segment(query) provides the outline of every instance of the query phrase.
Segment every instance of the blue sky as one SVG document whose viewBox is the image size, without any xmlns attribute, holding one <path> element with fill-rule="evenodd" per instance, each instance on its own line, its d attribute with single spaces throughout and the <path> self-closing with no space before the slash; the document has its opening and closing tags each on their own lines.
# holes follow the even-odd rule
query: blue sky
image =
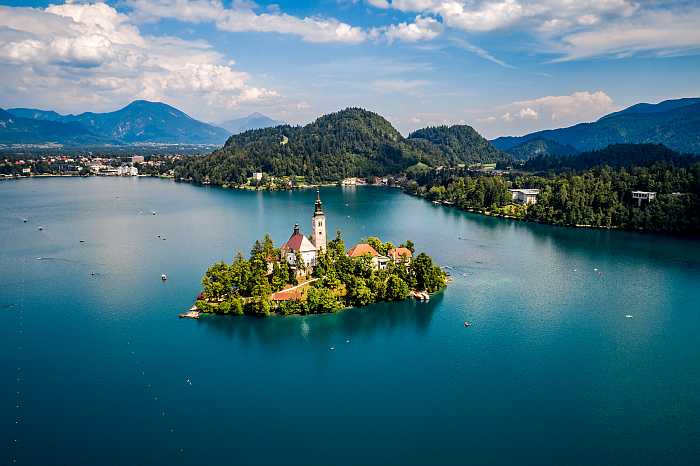
<svg viewBox="0 0 700 466">
<path fill-rule="evenodd" d="M 0 108 L 21 106 L 54 109 L 62 113 L 113 110 L 137 98 L 165 101 L 204 121 L 219 122 L 256 111 L 293 123 L 307 123 L 322 114 L 357 105 L 383 114 L 403 133 L 428 125 L 468 123 L 490 138 L 589 121 L 634 103 L 700 95 L 700 6 L 699 2 L 654 0 L 331 0 L 312 1 L 124 0 L 104 3 L 74 2 L 63 3 L 0 1 Z"/>
</svg>

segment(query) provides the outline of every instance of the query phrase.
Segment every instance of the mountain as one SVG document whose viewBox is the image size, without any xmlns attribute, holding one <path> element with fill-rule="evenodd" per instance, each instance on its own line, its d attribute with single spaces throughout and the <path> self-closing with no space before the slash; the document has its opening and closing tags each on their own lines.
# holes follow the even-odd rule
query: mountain
<svg viewBox="0 0 700 466">
<path fill-rule="evenodd" d="M 524 142 L 536 139 L 546 139 L 564 145 L 569 145 L 580 151 L 587 151 L 601 149 L 611 144 L 632 143 L 647 143 L 662 144 L 674 150 L 685 153 L 700 153 L 700 97 L 665 101 L 658 104 L 638 104 L 621 111 L 607 115 L 592 123 L 583 123 L 567 128 L 540 131 L 520 137 L 502 137 L 491 141 L 496 148 L 506 151 Z"/>
<path fill-rule="evenodd" d="M 662 163 L 670 167 L 688 167 L 699 161 L 700 157 L 689 155 L 684 155 L 658 144 L 614 144 L 600 150 L 582 153 L 575 155 L 564 155 L 560 156 L 545 154 L 527 160 L 522 168 L 527 171 L 541 171 L 586 170 L 604 165 L 614 168 L 648 167 L 658 163 Z"/>
<path fill-rule="evenodd" d="M 207 177 L 215 184 L 240 184 L 253 172 L 261 171 L 276 176 L 305 176 L 310 182 L 334 181 L 353 176 L 367 177 L 399 173 L 408 167 L 420 163 L 433 166 L 462 162 L 487 162 L 507 158 L 469 127 L 431 128 L 405 138 L 385 119 L 378 114 L 359 108 L 349 108 L 338 112 L 322 116 L 308 125 L 296 127 L 286 125 L 249 131 L 231 136 L 222 149 L 204 157 L 187 160 L 177 169 L 179 178 L 201 181 Z"/>
<path fill-rule="evenodd" d="M 163 103 L 138 100 L 117 111 L 105 113 L 88 112 L 77 115 L 61 115 L 52 111 L 21 108 L 9 109 L 8 113 L 20 119 L 33 121 L 37 123 L 52 123 L 55 131 L 43 132 L 41 125 L 36 126 L 36 132 L 27 132 L 19 142 L 29 143 L 44 142 L 52 142 L 64 144 L 72 144 L 88 136 L 97 140 L 90 143 L 141 143 L 220 144 L 224 142 L 229 134 L 226 130 L 195 120 L 180 110 Z M 75 137 L 65 137 L 62 133 L 73 131 Z M 59 129 L 61 125 L 66 125 L 65 131 Z M 0 128 L 0 141 L 4 131 Z"/>
<path fill-rule="evenodd" d="M 277 126 L 286 124 L 284 122 L 275 120 L 261 113 L 256 112 L 244 117 L 233 119 L 223 122 L 220 126 L 230 132 L 230 134 L 238 134 L 250 130 Z"/>
<path fill-rule="evenodd" d="M 507 153 L 517 160 L 525 160 L 542 155 L 560 156 L 578 154 L 577 150 L 571 146 L 562 144 L 546 139 L 533 139 L 521 143 L 506 150 Z"/>
<path fill-rule="evenodd" d="M 41 144 L 51 142 L 61 141 L 67 144 L 80 145 L 112 142 L 94 133 L 79 123 L 75 122 L 64 123 L 55 121 L 17 117 L 9 112 L 0 109 L 0 144 Z"/>
<path fill-rule="evenodd" d="M 414 142 L 427 141 L 437 148 L 453 163 L 461 162 L 470 163 L 477 163 L 499 161 L 505 161 L 506 157 L 470 126 L 464 125 L 455 125 L 450 127 L 444 126 L 423 128 L 415 131 L 409 135 L 409 139 Z"/>
</svg>

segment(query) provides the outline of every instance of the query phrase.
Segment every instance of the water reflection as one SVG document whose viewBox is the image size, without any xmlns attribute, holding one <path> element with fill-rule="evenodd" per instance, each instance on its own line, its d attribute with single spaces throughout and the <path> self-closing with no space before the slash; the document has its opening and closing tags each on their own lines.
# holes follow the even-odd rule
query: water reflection
<svg viewBox="0 0 700 466">
<path fill-rule="evenodd" d="M 421 303 L 411 300 L 398 303 L 380 303 L 360 309 L 352 309 L 335 314 L 262 318 L 219 316 L 204 316 L 197 322 L 212 333 L 246 344 L 256 344 L 275 349 L 282 349 L 291 342 L 304 342 L 327 345 L 338 344 L 348 339 L 357 340 L 380 336 L 398 332 L 414 331 L 418 334 L 423 334 L 428 330 L 435 311 L 443 301 L 444 293 L 438 293 L 427 303 Z"/>
</svg>

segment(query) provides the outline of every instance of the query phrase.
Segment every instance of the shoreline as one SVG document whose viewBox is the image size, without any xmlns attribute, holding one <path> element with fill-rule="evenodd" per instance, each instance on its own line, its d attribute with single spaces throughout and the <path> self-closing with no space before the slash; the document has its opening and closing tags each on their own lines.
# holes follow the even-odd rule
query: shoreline
<svg viewBox="0 0 700 466">
<path fill-rule="evenodd" d="M 455 205 L 446 204 L 441 201 L 431 201 L 425 197 L 410 193 L 400 186 L 392 185 L 385 185 L 366 184 L 357 186 L 400 189 L 405 194 L 431 203 L 436 206 L 448 208 L 461 212 L 487 217 L 516 221 L 526 223 L 571 229 L 590 230 L 600 230 L 632 232 L 684 238 L 698 239 L 699 235 L 692 233 L 674 232 L 643 229 L 634 229 L 617 226 L 573 225 L 558 224 L 526 219 L 504 214 L 495 214 L 488 211 L 475 208 L 463 209 Z M 202 187 L 214 187 L 222 189 L 230 189 L 244 191 L 266 191 L 270 192 L 281 191 L 292 191 L 310 189 L 322 187 L 344 187 L 341 181 L 336 182 L 289 187 L 282 189 L 272 189 L 265 187 L 252 187 L 210 184 L 199 183 L 191 180 L 177 179 L 171 176 L 145 174 L 132 177 L 118 176 L 85 175 L 71 174 L 64 175 L 54 174 L 42 174 L 27 176 L 6 176 L 0 177 L 0 181 L 5 181 L 38 178 L 154 178 L 189 184 Z"/>
<path fill-rule="evenodd" d="M 402 300 L 394 301 L 379 301 L 368 304 L 364 306 L 346 306 L 334 312 L 308 313 L 305 314 L 299 313 L 284 314 L 280 312 L 271 311 L 268 315 L 242 314 L 214 312 L 201 311 L 196 309 L 194 304 L 188 310 L 178 314 L 179 318 L 187 318 L 198 319 L 203 316 L 246 317 L 264 319 L 272 317 L 280 317 L 282 318 L 335 315 L 346 311 L 356 309 L 358 310 L 367 308 L 377 304 L 385 304 L 402 303 L 408 301 L 414 301 L 420 304 L 428 304 L 431 299 L 418 299 L 412 293 L 426 293 L 430 298 L 444 292 L 448 287 L 452 280 L 448 279 L 446 284 L 443 288 L 432 293 L 424 291 L 411 290 L 411 294 Z M 197 312 L 197 317 L 185 315 L 191 312 Z"/>
</svg>

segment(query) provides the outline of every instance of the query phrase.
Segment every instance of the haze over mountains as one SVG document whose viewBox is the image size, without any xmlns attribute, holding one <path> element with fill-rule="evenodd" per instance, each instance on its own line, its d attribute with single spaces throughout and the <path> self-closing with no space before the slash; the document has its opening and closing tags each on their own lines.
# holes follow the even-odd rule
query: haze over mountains
<svg viewBox="0 0 700 466">
<path fill-rule="evenodd" d="M 561 155 L 562 147 L 569 146 L 579 152 L 602 149 L 612 144 L 631 143 L 649 143 L 662 144 L 669 148 L 682 153 L 700 154 L 700 98 L 686 98 L 682 99 L 669 100 L 656 104 L 637 104 L 621 111 L 604 116 L 595 122 L 578 124 L 567 128 L 540 131 L 519 137 L 501 137 L 491 141 L 496 148 L 512 154 L 517 158 L 526 159 L 546 152 L 550 155 Z M 534 146 L 532 141 L 539 141 Z M 531 147 L 522 146 L 529 143 Z"/>
<path fill-rule="evenodd" d="M 232 134 L 238 134 L 250 130 L 277 126 L 287 124 L 284 122 L 275 120 L 261 113 L 256 112 L 247 116 L 228 120 L 220 124 L 220 126 L 227 130 Z"/>
</svg>

